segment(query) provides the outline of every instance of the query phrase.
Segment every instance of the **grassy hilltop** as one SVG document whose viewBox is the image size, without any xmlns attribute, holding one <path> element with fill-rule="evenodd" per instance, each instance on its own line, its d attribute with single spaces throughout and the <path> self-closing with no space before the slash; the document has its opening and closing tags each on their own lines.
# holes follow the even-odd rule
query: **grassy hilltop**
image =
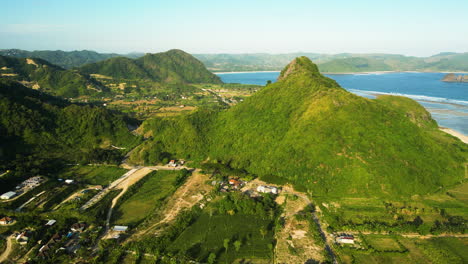
<svg viewBox="0 0 468 264">
<path fill-rule="evenodd" d="M 269 181 L 292 183 L 301 190 L 306 190 L 316 195 L 339 196 L 348 195 L 404 195 L 430 193 L 464 179 L 464 164 L 466 160 L 467 147 L 459 141 L 439 131 L 437 125 L 424 108 L 410 99 L 386 96 L 373 100 L 353 95 L 342 88 L 334 81 L 320 74 L 315 64 L 305 57 L 299 57 L 292 61 L 282 72 L 277 82 L 266 87 L 240 104 L 221 112 L 198 112 L 190 116 L 174 119 L 168 118 L 148 120 L 144 125 L 147 132 L 152 131 L 152 138 L 136 151 L 132 159 L 136 161 L 154 162 L 165 152 L 181 157 L 216 160 L 235 168 L 244 169 Z"/>
</svg>

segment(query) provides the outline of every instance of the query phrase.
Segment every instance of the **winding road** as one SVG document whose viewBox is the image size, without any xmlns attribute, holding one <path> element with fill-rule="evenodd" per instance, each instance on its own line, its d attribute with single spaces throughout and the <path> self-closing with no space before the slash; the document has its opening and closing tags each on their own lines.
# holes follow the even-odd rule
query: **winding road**
<svg viewBox="0 0 468 264">
<path fill-rule="evenodd" d="M 12 236 L 10 236 L 6 238 L 6 248 L 4 252 L 0 255 L 0 263 L 2 263 L 7 260 L 12 250 L 12 245 L 14 237 Z"/>
</svg>

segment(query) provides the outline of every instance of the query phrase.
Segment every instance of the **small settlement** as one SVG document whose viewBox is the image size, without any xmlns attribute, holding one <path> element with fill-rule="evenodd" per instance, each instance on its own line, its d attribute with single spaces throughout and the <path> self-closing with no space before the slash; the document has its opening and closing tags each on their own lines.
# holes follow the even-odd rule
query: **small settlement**
<svg viewBox="0 0 468 264">
<path fill-rule="evenodd" d="M 44 180 L 45 179 L 39 176 L 35 176 L 28 179 L 24 181 L 17 186 L 16 185 L 15 191 L 10 191 L 3 194 L 0 197 L 3 200 L 9 200 L 15 197 L 25 193 L 35 188 L 41 184 Z"/>
<path fill-rule="evenodd" d="M 58 251 L 63 250 L 70 254 L 75 254 L 81 246 L 80 245 L 80 235 L 88 225 L 85 223 L 82 222 L 71 225 L 69 233 L 56 233 L 49 239 L 47 243 L 41 246 L 38 251 L 38 256 L 44 258 L 50 255 L 51 250 Z"/>
</svg>

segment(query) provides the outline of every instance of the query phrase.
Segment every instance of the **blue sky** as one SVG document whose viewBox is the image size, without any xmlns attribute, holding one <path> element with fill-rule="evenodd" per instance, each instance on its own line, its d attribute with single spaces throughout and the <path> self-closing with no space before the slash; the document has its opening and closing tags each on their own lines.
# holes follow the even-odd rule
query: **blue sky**
<svg viewBox="0 0 468 264">
<path fill-rule="evenodd" d="M 58 49 L 67 50 L 87 49 L 102 52 L 159 52 L 174 48 L 182 49 L 192 53 L 248 53 L 261 52 L 276 53 L 299 52 L 336 53 L 347 52 L 363 53 L 378 52 L 422 56 L 432 55 L 443 51 L 468 52 L 468 1 L 445 0 L 441 1 L 399 1 L 370 1 L 266 0 L 170 0 L 166 1 L 150 0 L 125 1 L 121 0 L 2 0 L 0 12 L 0 49 L 15 48 L 30 50 Z"/>
</svg>

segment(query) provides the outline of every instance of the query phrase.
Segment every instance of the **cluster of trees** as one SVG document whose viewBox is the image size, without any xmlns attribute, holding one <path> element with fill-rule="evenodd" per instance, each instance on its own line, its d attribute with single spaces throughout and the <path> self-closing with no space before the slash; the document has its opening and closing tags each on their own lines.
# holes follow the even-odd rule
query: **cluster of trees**
<svg viewBox="0 0 468 264">
<path fill-rule="evenodd" d="M 236 214 L 255 215 L 264 219 L 269 219 L 273 220 L 278 212 L 278 208 L 276 204 L 272 195 L 265 195 L 258 199 L 253 199 L 242 193 L 236 192 L 232 192 L 224 196 L 224 198 L 210 205 L 210 208 L 208 208 L 210 214 L 227 214 L 232 215 Z"/>
</svg>

